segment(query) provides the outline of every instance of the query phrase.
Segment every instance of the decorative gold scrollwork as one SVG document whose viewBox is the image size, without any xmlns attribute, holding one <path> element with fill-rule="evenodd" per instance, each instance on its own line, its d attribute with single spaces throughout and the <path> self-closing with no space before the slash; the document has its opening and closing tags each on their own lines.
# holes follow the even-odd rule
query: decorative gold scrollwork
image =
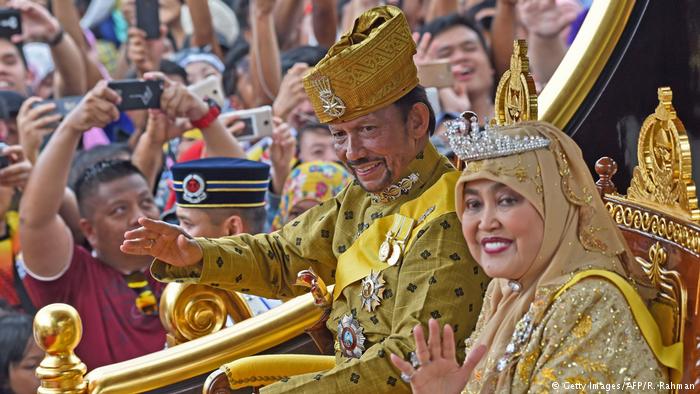
<svg viewBox="0 0 700 394">
<path fill-rule="evenodd" d="M 605 205 L 613 218 L 618 225 L 623 225 L 631 229 L 649 233 L 675 243 L 683 247 L 696 254 L 700 254 L 700 234 L 697 230 L 678 221 L 651 213 L 640 210 L 618 203 L 606 201 Z"/>
<path fill-rule="evenodd" d="M 679 318 L 674 327 L 674 336 L 676 340 L 683 338 L 684 326 L 685 318 L 687 314 L 687 289 L 684 285 L 678 272 L 673 270 L 666 269 L 668 254 L 664 247 L 657 240 L 650 248 L 648 253 L 650 262 L 640 257 L 636 257 L 636 261 L 642 268 L 650 281 L 651 285 L 658 290 L 659 297 L 664 300 L 674 308 Z"/>
<path fill-rule="evenodd" d="M 679 215 L 692 221 L 700 222 L 700 210 L 698 204 L 695 185 L 692 179 L 690 146 L 684 126 L 678 117 L 672 103 L 672 90 L 667 87 L 660 87 L 658 91 L 659 104 L 654 113 L 646 118 L 641 128 L 638 146 L 638 164 L 634 171 L 632 180 L 626 196 L 631 200 L 653 206 L 675 215 Z"/>
<path fill-rule="evenodd" d="M 189 284 L 171 283 L 166 288 L 161 297 L 161 321 L 168 332 L 167 337 L 168 345 L 172 346 L 192 340 L 218 331 L 224 328 L 228 315 L 235 322 L 239 322 L 252 316 L 250 309 L 244 299 L 235 292 L 199 284 Z"/>
<path fill-rule="evenodd" d="M 527 55 L 527 42 L 524 40 L 515 40 L 513 51 L 510 62 L 510 69 L 505 71 L 498 84 L 495 101 L 495 121 L 497 125 L 508 125 L 523 121 L 533 120 L 537 120 L 537 95 L 534 80 L 529 71 L 529 61 Z"/>
</svg>

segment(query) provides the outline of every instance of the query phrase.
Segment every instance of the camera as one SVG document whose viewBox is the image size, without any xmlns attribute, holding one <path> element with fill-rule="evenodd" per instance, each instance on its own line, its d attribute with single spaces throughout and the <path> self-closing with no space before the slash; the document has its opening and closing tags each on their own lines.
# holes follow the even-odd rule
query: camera
<svg viewBox="0 0 700 394">
<path fill-rule="evenodd" d="M 108 83 L 109 88 L 115 91 L 120 95 L 122 100 L 118 107 L 120 111 L 155 108 L 156 109 L 160 108 L 161 95 L 163 90 L 163 80 L 139 80 L 134 79 L 128 80 L 113 81 Z"/>
<path fill-rule="evenodd" d="M 240 121 L 244 122 L 245 126 L 244 130 L 235 137 L 240 141 L 246 141 L 272 135 L 273 129 L 272 110 L 271 106 L 264 106 L 256 108 L 225 113 L 221 115 L 221 119 L 223 120 L 236 115 Z"/>
<path fill-rule="evenodd" d="M 438 88 L 451 87 L 454 82 L 454 77 L 451 70 L 451 63 L 447 60 L 438 60 L 423 64 L 418 67 L 418 76 L 420 84 L 425 87 L 434 87 Z"/>
<path fill-rule="evenodd" d="M 0 8 L 0 37 L 9 38 L 15 35 L 18 35 L 22 33 L 21 20 L 21 15 L 19 11 L 15 9 L 9 8 Z"/>
<path fill-rule="evenodd" d="M 136 26 L 145 32 L 147 39 L 156 39 L 160 38 L 159 0 L 136 0 Z"/>
<path fill-rule="evenodd" d="M 215 75 L 210 75 L 210 76 L 187 87 L 188 91 L 202 99 L 210 98 L 220 106 L 218 107 L 224 107 L 225 103 L 225 98 L 221 88 L 221 79 Z"/>
<path fill-rule="evenodd" d="M 68 96 L 60 98 L 44 100 L 36 102 L 31 105 L 31 109 L 42 105 L 51 103 L 55 104 L 55 109 L 52 111 L 44 114 L 43 116 L 48 116 L 52 115 L 57 114 L 61 115 L 61 119 L 65 118 L 67 114 L 77 107 L 80 102 L 83 98 L 83 96 Z M 54 129 L 58 128 L 58 121 L 57 123 L 48 125 L 50 127 Z"/>
<path fill-rule="evenodd" d="M 2 151 L 8 146 L 5 142 L 0 142 L 0 169 L 7 167 L 11 164 L 10 157 L 2 153 Z"/>
</svg>

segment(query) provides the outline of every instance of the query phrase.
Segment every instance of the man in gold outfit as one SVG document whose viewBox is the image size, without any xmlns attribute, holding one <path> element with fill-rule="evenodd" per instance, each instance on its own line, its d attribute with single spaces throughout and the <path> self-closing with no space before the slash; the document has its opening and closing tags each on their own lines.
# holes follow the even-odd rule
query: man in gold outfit
<svg viewBox="0 0 700 394">
<path fill-rule="evenodd" d="M 452 325 L 463 355 L 463 341 L 473 331 L 488 280 L 469 254 L 454 209 L 454 185 L 460 173 L 428 142 L 436 123 L 423 88 L 418 85 L 417 72 L 412 57 L 416 49 L 405 17 L 397 7 L 385 6 L 368 10 L 357 19 L 353 28 L 330 49 L 327 56 L 304 77 L 304 86 L 320 120 L 330 126 L 337 155 L 353 173 L 356 180 L 337 196 L 317 206 L 273 234 L 241 235 L 216 239 L 192 238 L 178 227 L 147 219 L 139 220 L 143 227 L 126 233 L 123 252 L 156 256 L 152 269 L 153 276 L 165 281 L 191 281 L 229 288 L 269 298 L 288 298 L 305 293 L 305 288 L 294 285 L 298 271 L 310 268 L 327 283 L 334 284 L 332 311 L 326 325 L 335 337 L 336 368 L 320 373 L 303 375 L 269 386 L 264 390 L 320 393 L 363 392 L 406 392 L 410 389 L 390 363 L 388 355 L 395 352 L 410 360 L 415 345 L 410 333 L 415 325 L 433 318 Z"/>
</svg>

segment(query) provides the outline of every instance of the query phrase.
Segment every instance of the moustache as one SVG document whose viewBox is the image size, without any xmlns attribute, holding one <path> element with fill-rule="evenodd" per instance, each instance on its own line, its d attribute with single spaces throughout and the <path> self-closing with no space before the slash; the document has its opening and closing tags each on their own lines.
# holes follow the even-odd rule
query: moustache
<svg viewBox="0 0 700 394">
<path fill-rule="evenodd" d="M 386 165 L 386 160 L 383 158 L 378 158 L 374 159 L 370 158 L 362 158 L 362 159 L 351 161 L 347 161 L 346 163 L 347 167 L 351 168 L 369 163 L 370 162 L 378 161 L 385 165 Z"/>
</svg>

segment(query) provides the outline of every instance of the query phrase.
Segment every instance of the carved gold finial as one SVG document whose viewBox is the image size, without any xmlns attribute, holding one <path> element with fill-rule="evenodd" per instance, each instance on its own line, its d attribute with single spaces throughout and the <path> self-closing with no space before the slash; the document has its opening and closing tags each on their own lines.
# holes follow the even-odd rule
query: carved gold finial
<svg viewBox="0 0 700 394">
<path fill-rule="evenodd" d="M 328 292 L 327 287 L 322 279 L 318 275 L 314 273 L 312 269 L 299 271 L 295 285 L 303 286 L 309 288 L 314 300 L 315 305 L 322 308 L 328 308 L 331 306 L 332 302 L 331 294 Z"/>
<path fill-rule="evenodd" d="M 243 298 L 235 292 L 199 284 L 193 284 L 169 283 L 161 296 L 160 307 L 160 319 L 167 332 L 167 342 L 170 347 L 222 330 L 229 315 L 234 322 L 239 322 L 252 316 L 252 312 Z"/>
<path fill-rule="evenodd" d="M 495 101 L 495 123 L 498 125 L 508 125 L 522 121 L 537 120 L 537 95 L 534 80 L 529 71 L 529 61 L 527 55 L 527 42 L 524 40 L 515 40 L 513 52 L 510 62 L 510 69 L 505 71 L 498 84 Z"/>
<path fill-rule="evenodd" d="M 638 164 L 634 171 L 632 180 L 627 193 L 630 200 L 647 204 L 695 222 L 700 222 L 700 210 L 698 204 L 695 185 L 692 179 L 690 146 L 686 132 L 682 122 L 678 118 L 672 103 L 672 90 L 667 87 L 660 87 L 658 91 L 659 104 L 656 108 L 654 113 L 646 118 L 641 128 L 638 146 Z"/>
<path fill-rule="evenodd" d="M 50 304 L 39 310 L 34 319 L 33 330 L 35 342 L 46 352 L 46 356 L 42 361 L 36 372 L 41 381 L 41 387 L 37 390 L 39 394 L 68 393 L 86 393 L 87 384 L 83 378 L 87 368 L 73 352 L 79 343 L 82 335 L 82 324 L 78 312 L 71 306 L 64 304 Z"/>
</svg>

